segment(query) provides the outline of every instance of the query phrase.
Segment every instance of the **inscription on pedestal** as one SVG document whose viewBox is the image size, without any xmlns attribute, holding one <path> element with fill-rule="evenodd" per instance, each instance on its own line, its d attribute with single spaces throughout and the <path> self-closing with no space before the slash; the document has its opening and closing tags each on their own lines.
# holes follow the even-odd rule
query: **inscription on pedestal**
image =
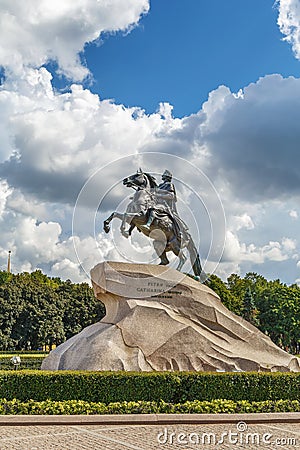
<svg viewBox="0 0 300 450">
<path fill-rule="evenodd" d="M 151 297 L 162 298 L 173 298 L 173 294 L 180 295 L 182 294 L 182 291 L 172 290 L 174 286 L 165 282 L 159 281 L 151 281 L 147 282 L 145 286 L 140 286 L 136 287 L 136 292 L 141 293 L 150 294 Z"/>
</svg>

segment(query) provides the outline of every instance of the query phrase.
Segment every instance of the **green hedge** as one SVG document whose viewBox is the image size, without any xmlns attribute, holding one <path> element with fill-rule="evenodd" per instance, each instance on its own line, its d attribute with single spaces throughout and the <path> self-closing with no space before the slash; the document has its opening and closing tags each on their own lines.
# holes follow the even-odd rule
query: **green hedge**
<svg viewBox="0 0 300 450">
<path fill-rule="evenodd" d="M 21 355 L 28 356 L 34 355 L 47 356 L 49 353 L 49 351 L 39 350 L 13 350 L 5 351 L 1 350 L 0 353 L 1 356 L 18 355 L 23 356 Z"/>
<path fill-rule="evenodd" d="M 153 414 L 163 413 L 174 414 L 197 413 L 201 414 L 206 413 L 243 413 L 296 412 L 300 411 L 300 401 L 296 400 L 287 400 L 256 402 L 223 400 L 201 401 L 186 402 L 182 404 L 174 404 L 163 402 L 148 402 L 144 401 L 136 402 L 123 402 L 111 403 L 107 405 L 103 403 L 88 402 L 80 400 L 58 401 L 47 400 L 39 402 L 32 400 L 25 402 L 16 399 L 12 400 L 0 399 L 0 415 L 6 415 L 10 414 L 41 415 L 65 414 L 69 415 L 82 414 L 86 415 L 95 414 Z"/>
<path fill-rule="evenodd" d="M 55 401 L 72 400 L 83 400 L 89 402 L 95 402 L 110 403 L 128 401 L 163 401 L 171 403 L 182 403 L 195 400 L 204 401 L 209 401 L 220 398 L 236 401 L 245 400 L 252 401 L 281 400 L 300 400 L 300 373 L 237 373 L 151 372 L 142 373 L 128 372 L 78 372 L 60 371 L 52 372 L 23 370 L 25 371 L 0 371 L 0 398 L 11 400 L 15 398 L 24 401 L 31 399 L 39 401 L 50 399 Z"/>
<path fill-rule="evenodd" d="M 15 370 L 15 368 L 11 360 L 12 357 L 17 355 L 21 357 L 21 362 L 19 366 L 18 365 L 18 370 L 28 369 L 35 370 L 39 370 L 41 366 L 42 362 L 46 355 L 45 353 L 44 355 L 38 354 L 23 354 L 17 353 L 19 354 L 0 354 L 0 370 Z"/>
</svg>

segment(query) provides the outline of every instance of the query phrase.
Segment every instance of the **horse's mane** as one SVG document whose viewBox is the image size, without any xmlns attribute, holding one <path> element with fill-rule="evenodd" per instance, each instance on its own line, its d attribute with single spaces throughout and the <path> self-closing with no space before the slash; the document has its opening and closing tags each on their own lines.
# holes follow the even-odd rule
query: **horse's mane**
<svg viewBox="0 0 300 450">
<path fill-rule="evenodd" d="M 154 188 L 158 186 L 157 185 L 155 177 L 154 177 L 148 173 L 144 173 L 145 176 L 147 177 L 150 184 L 150 188 Z"/>
</svg>

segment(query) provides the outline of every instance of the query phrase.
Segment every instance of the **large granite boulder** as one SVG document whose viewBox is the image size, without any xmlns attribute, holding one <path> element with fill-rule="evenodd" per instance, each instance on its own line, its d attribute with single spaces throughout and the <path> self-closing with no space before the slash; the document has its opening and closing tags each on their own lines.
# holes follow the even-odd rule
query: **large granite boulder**
<svg viewBox="0 0 300 450">
<path fill-rule="evenodd" d="M 108 262 L 97 264 L 91 272 L 93 286 L 96 297 L 106 305 L 106 315 L 101 321 L 86 328 L 51 352 L 41 365 L 44 370 L 115 370 L 146 371 L 181 370 L 204 371 L 300 371 L 299 360 L 278 347 L 265 335 L 249 323 L 231 312 L 222 304 L 218 296 L 210 288 L 175 270 L 161 266 Z"/>
</svg>

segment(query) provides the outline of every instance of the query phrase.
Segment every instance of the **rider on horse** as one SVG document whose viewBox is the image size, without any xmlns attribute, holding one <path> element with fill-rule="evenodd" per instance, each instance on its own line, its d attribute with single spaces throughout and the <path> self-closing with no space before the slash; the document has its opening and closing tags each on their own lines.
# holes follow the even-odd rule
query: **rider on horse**
<svg viewBox="0 0 300 450">
<path fill-rule="evenodd" d="M 162 176 L 162 183 L 155 189 L 154 196 L 158 204 L 148 210 L 149 215 L 147 223 L 143 227 L 148 230 L 150 230 L 151 225 L 155 219 L 167 213 L 172 219 L 176 229 L 179 238 L 182 243 L 185 239 L 185 236 L 188 231 L 188 227 L 180 218 L 177 212 L 176 204 L 177 200 L 176 192 L 174 184 L 172 182 L 172 173 L 166 169 Z"/>
<path fill-rule="evenodd" d="M 179 218 L 176 207 L 176 201 L 177 201 L 175 188 L 172 182 L 172 174 L 167 169 L 162 176 L 162 183 L 157 187 L 155 179 L 150 173 L 144 173 L 139 169 L 137 173 L 123 179 L 123 184 L 128 187 L 134 188 L 135 193 L 124 214 L 115 210 L 104 222 L 104 230 L 107 234 L 110 229 L 110 223 L 115 217 L 122 221 L 120 229 L 124 237 L 128 238 L 135 227 L 144 234 L 152 239 L 154 248 L 160 260 L 160 264 L 165 265 L 170 264 L 166 254 L 171 251 L 180 259 L 176 270 L 181 270 L 186 260 L 183 249 L 187 248 L 194 273 L 198 277 L 204 279 L 206 276 L 202 268 L 198 251 L 185 223 Z M 150 233 L 155 230 L 160 230 L 164 236 L 160 233 Z M 126 224 L 130 224 L 129 230 L 124 229 Z"/>
</svg>

